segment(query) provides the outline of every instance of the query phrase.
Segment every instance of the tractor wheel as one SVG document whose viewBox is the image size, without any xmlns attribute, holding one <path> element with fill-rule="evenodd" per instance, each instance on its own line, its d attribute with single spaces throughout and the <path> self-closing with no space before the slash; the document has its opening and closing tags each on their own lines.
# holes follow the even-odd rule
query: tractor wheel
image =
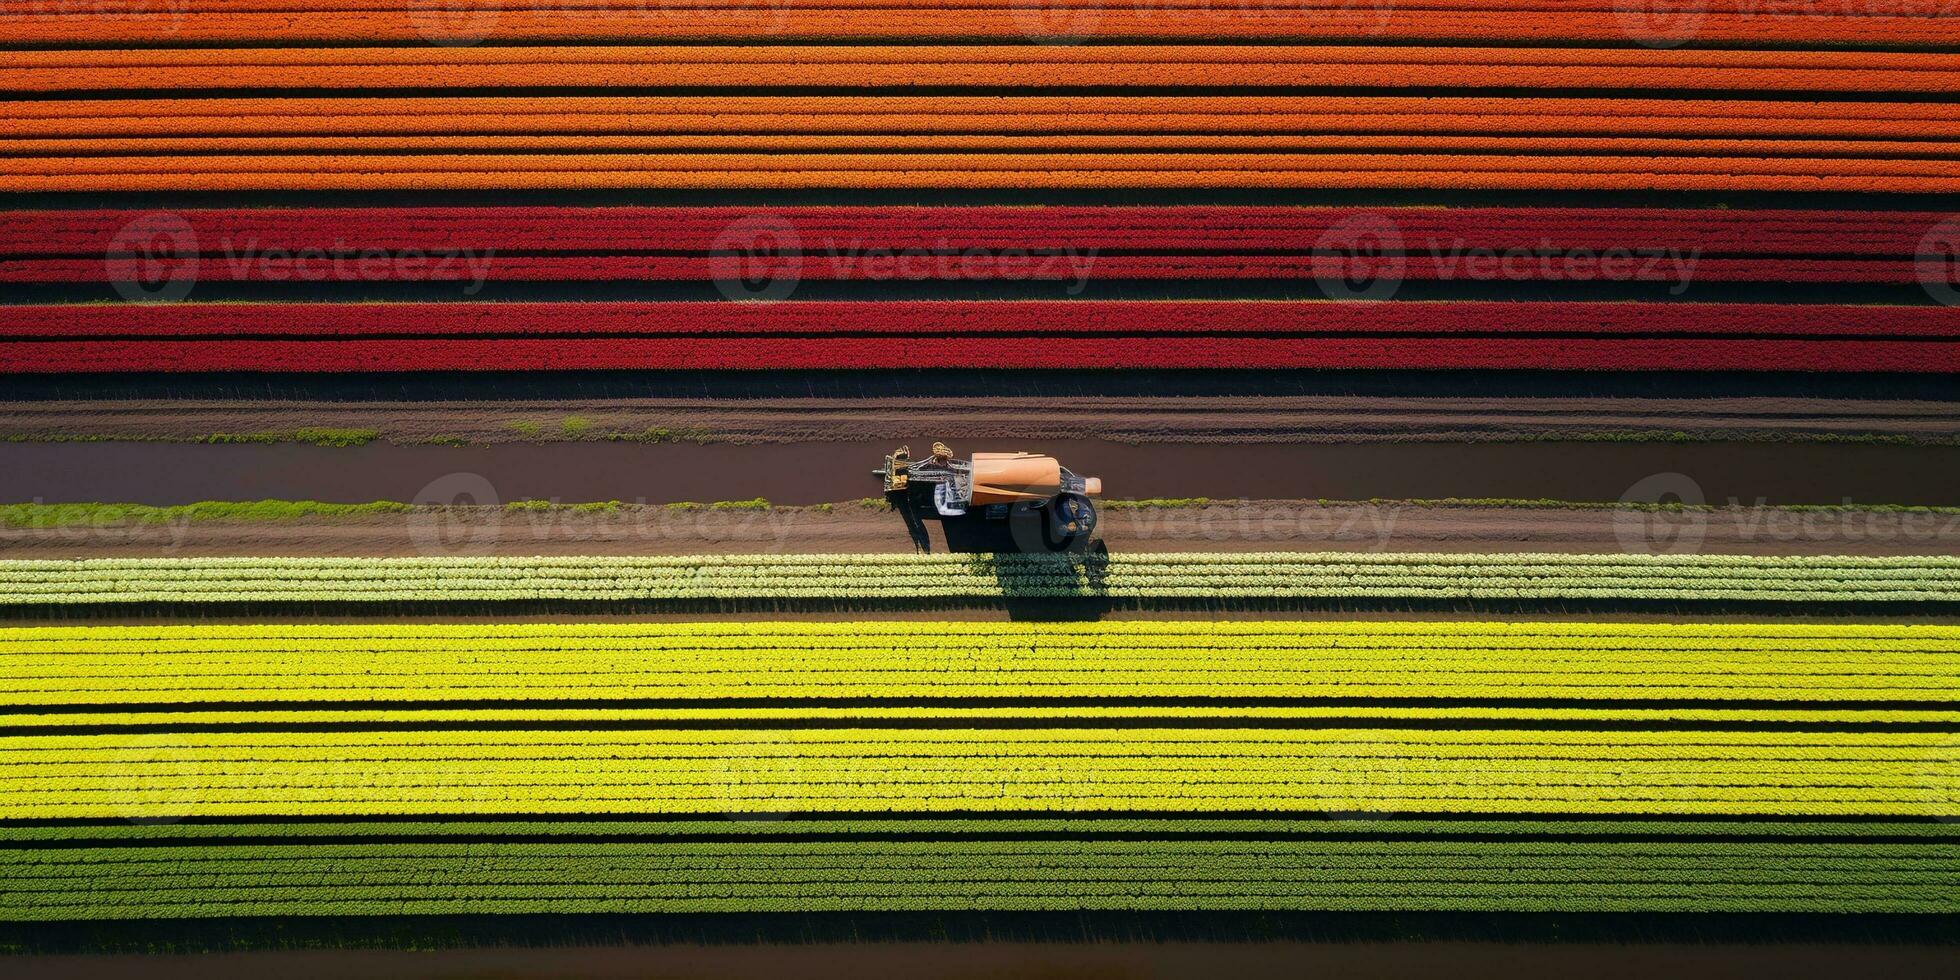
<svg viewBox="0 0 1960 980">
<path fill-rule="evenodd" d="M 1095 530 L 1098 517 L 1090 498 L 1076 494 L 1060 494 L 1043 511 L 1044 536 L 1054 551 L 1076 550 L 1087 545 Z"/>
</svg>

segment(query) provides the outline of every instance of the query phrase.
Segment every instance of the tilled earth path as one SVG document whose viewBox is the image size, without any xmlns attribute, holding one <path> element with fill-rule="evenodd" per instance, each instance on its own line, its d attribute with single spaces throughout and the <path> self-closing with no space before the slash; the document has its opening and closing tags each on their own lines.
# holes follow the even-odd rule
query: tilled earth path
<svg viewBox="0 0 1960 980">
<path fill-rule="evenodd" d="M 1080 475 L 1101 477 L 1109 499 L 1181 498 L 1361 501 L 1418 499 L 1616 501 L 1821 505 L 1856 504 L 1943 506 L 1960 504 L 1960 447 L 1879 443 L 1567 442 L 1398 442 L 1256 445 L 1181 442 L 1146 444 L 1102 440 L 967 438 L 940 428 L 901 439 L 742 445 L 685 442 L 549 441 L 462 446 L 377 443 L 333 448 L 293 443 L 219 445 L 121 441 L 48 443 L 0 441 L 0 502 L 175 504 L 270 499 L 338 502 L 501 503 L 527 499 L 664 503 L 765 499 L 777 505 L 816 505 L 878 496 L 881 488 L 871 471 L 899 441 L 922 453 L 934 438 L 945 438 L 957 452 L 1036 450 L 1050 453 Z"/>
<path fill-rule="evenodd" d="M 1459 398 L 1340 396 L 1254 397 L 1055 397 L 676 399 L 668 398 L 474 402 L 386 402 L 209 400 L 0 402 L 0 438 L 120 438 L 197 439 L 215 434 L 290 433 L 303 428 L 371 429 L 390 441 L 503 442 L 620 437 L 685 439 L 740 443 L 903 440 L 923 433 L 962 438 L 1232 443 L 1503 440 L 1666 433 L 1701 439 L 1758 440 L 1879 435 L 1896 441 L 1960 441 L 1960 406 L 1942 402 L 1769 397 L 1719 398 Z"/>
</svg>

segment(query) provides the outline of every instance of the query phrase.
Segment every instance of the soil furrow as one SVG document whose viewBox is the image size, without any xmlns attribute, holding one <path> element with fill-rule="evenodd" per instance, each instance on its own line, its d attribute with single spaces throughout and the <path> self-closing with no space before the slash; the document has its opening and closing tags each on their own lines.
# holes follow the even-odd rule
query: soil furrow
<svg viewBox="0 0 1960 980">
<path fill-rule="evenodd" d="M 517 401 L 389 402 L 214 400 L 180 401 L 57 401 L 0 403 L 0 440 L 51 441 L 108 439 L 194 441 L 220 435 L 290 436 L 302 429 L 374 430 L 374 438 L 395 442 L 506 442 L 622 439 L 746 443 L 908 439 L 925 430 L 991 439 L 1102 439 L 1121 442 L 1278 443 L 1523 440 L 1553 438 L 1771 441 L 1852 440 L 1944 443 L 1960 440 L 1960 406 L 1943 402 L 1754 397 L 1720 399 L 1323 397 L 1076 397 L 1059 406 L 1054 399 L 1021 397 L 953 398 L 927 396 L 915 398 L 818 399 L 564 399 L 545 403 Z"/>
</svg>

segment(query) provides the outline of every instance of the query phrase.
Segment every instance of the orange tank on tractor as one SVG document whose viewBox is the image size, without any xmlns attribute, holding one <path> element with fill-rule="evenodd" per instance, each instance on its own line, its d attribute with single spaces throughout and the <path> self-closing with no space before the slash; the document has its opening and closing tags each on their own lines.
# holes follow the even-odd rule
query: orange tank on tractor
<svg viewBox="0 0 1960 980">
<path fill-rule="evenodd" d="M 1060 543 L 1088 538 L 1094 530 L 1097 518 L 1092 499 L 1102 493 L 1099 478 L 1078 476 L 1061 465 L 1054 457 L 1036 453 L 975 453 L 968 459 L 959 459 L 942 443 L 934 443 L 931 456 L 914 461 L 905 446 L 886 456 L 884 468 L 872 471 L 883 480 L 885 492 L 908 500 L 929 490 L 934 510 L 941 517 L 958 518 L 979 507 L 986 519 L 1005 519 L 1017 512 L 1040 511 L 1051 540 Z"/>
</svg>

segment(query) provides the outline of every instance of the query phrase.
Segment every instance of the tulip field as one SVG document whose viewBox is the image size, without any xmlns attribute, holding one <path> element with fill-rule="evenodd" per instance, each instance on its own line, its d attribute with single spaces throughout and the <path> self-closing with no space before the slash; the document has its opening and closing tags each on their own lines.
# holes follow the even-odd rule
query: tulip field
<svg viewBox="0 0 1960 980">
<path fill-rule="evenodd" d="M 1755 211 L 1572 208 L 1036 207 L 849 207 L 364 208 L 185 210 L 168 216 L 109 210 L 0 212 L 0 282 L 85 282 L 140 278 L 145 255 L 118 255 L 118 237 L 132 228 L 162 232 L 179 228 L 188 241 L 218 246 L 187 251 L 182 260 L 199 281 L 276 281 L 310 274 L 331 282 L 380 278 L 452 282 L 476 274 L 511 281 L 713 280 L 737 274 L 752 260 L 766 273 L 813 280 L 1071 278 L 1104 279 L 1394 277 L 1431 281 L 1478 274 L 1465 252 L 1555 248 L 1626 251 L 1625 258 L 1594 259 L 1584 272 L 1608 281 L 1669 281 L 1691 257 L 1695 276 L 1715 281 L 1913 283 L 1919 274 L 1923 237 L 1948 216 L 1929 212 Z M 308 261 L 294 253 L 353 254 L 378 249 L 478 252 L 475 263 L 453 255 L 413 266 Z M 1533 281 L 1563 273 L 1557 266 L 1519 261 L 1495 271 L 1506 280 Z M 208 253 L 248 245 L 283 254 L 243 263 Z M 728 255 L 732 227 L 765 251 L 760 260 Z M 950 262 L 899 261 L 900 255 L 954 249 L 969 251 Z M 1329 248 L 1373 241 L 1377 253 L 1328 254 Z M 1204 124 L 1271 118 L 1258 114 L 1205 117 Z M 1446 241 L 1457 254 L 1424 247 Z M 1417 254 L 1393 255 L 1397 243 Z"/>
<path fill-rule="evenodd" d="M 0 11 L 0 29 L 28 48 L 0 67 L 0 112 L 9 123 L 0 192 L 486 191 L 912 189 L 1301 189 L 1324 190 L 1954 193 L 1954 122 L 1944 102 L 1960 91 L 1959 28 L 1941 0 L 1787 9 L 1732 0 L 1707 0 L 1683 10 L 1589 4 L 1553 12 L 1527 3 L 1309 4 L 1280 10 L 1085 0 L 1039 4 L 896 1 L 849 9 L 826 1 L 647 8 L 621 2 L 583 2 L 563 9 L 489 3 L 456 10 L 397 0 L 326 12 L 199 0 Z"/>
<path fill-rule="evenodd" d="M 760 708 L 717 704 L 753 698 L 781 699 L 758 717 L 805 718 L 990 717 L 1034 709 L 1009 704 L 917 706 L 919 699 L 1083 698 L 1043 709 L 1048 717 L 1189 716 L 1564 719 L 1881 719 L 1941 723 L 1960 712 L 1960 634 L 1955 627 L 1555 622 L 1179 622 L 1133 621 L 1040 624 L 965 622 L 914 649 L 919 627 L 903 622 L 305 624 L 10 628 L 0 639 L 8 701 L 27 712 L 0 719 L 9 728 L 100 724 L 105 705 L 121 704 L 123 723 L 147 711 L 159 720 L 240 712 L 253 719 L 359 710 L 367 717 L 475 717 L 598 715 L 593 707 L 556 707 L 557 700 L 618 701 L 604 710 L 658 717 L 733 719 Z M 1181 708 L 1096 703 L 1144 698 L 1189 699 Z M 1872 716 L 1861 703 L 1887 701 L 1900 708 Z M 1270 705 L 1221 707 L 1215 699 L 1274 701 Z M 1418 698 L 1439 699 L 1424 708 L 1399 703 Z M 1569 700 L 1561 709 L 1528 703 Z"/>
<path fill-rule="evenodd" d="M 354 10 L 306 11 L 271 2 L 189 1 L 0 11 L 0 26 L 26 47 L 0 66 L 0 194 L 32 195 L 0 217 L 0 282 L 38 287 L 36 302 L 0 308 L 0 374 L 181 375 L 973 370 L 1134 372 L 1251 370 L 1916 375 L 1953 373 L 1959 321 L 1948 295 L 1960 295 L 1960 229 L 1942 198 L 1959 193 L 1960 25 L 1939 0 L 1787 10 L 1734 0 L 1547 10 L 1516 0 L 1258 8 L 1139 4 L 1127 0 L 706 4 L 658 8 L 595 0 L 560 9 L 383 1 Z M 723 286 L 724 300 L 522 302 L 538 286 L 589 283 Z M 842 299 L 812 287 L 893 283 L 1055 285 L 1037 297 Z M 468 283 L 434 310 L 377 287 Z M 1469 291 L 1495 281 L 1523 295 L 1397 297 L 1404 283 Z M 1840 283 L 1874 290 L 1820 301 L 1773 287 Z M 1535 294 L 1576 285 L 1596 292 L 1645 285 L 1637 299 Z M 108 284 L 136 288 L 137 303 L 99 307 Z"/>
<path fill-rule="evenodd" d="M 663 138 L 660 120 L 598 135 L 559 123 L 550 139 L 508 134 L 482 100 L 553 87 L 583 94 L 730 89 L 824 96 L 834 115 L 860 111 L 865 93 L 994 88 L 1019 101 L 1060 87 L 1110 95 L 1161 90 L 1358 89 L 1386 96 L 1425 89 L 1474 97 L 1494 88 L 1548 97 L 1707 91 L 1744 103 L 1773 97 L 1783 114 L 1860 115 L 1835 106 L 1851 93 L 1889 109 L 1960 93 L 1951 14 L 1926 8 L 1900 17 L 1824 14 L 1819 47 L 1674 47 L 1668 21 L 1643 27 L 1640 12 L 1624 12 L 1621 48 L 1432 43 L 1433 34 L 1384 38 L 1365 23 L 1349 25 L 1351 44 L 1330 44 L 1287 23 L 1317 13 L 1179 11 L 1205 27 L 1126 37 L 1121 32 L 1159 23 L 1160 11 L 1131 10 L 1102 36 L 1099 7 L 1022 10 L 995 3 L 960 13 L 1017 25 L 1020 41 L 1173 39 L 1189 43 L 810 44 L 750 10 L 729 11 L 757 34 L 744 43 L 660 46 L 687 17 L 672 11 L 572 25 L 589 10 L 562 11 L 559 38 L 539 38 L 532 14 L 401 9 L 366 11 L 337 27 L 339 38 L 366 15 L 402 31 L 404 15 L 428 43 L 373 47 L 294 46 L 285 29 L 243 46 L 222 27 L 200 47 L 110 48 L 91 42 L 113 28 L 82 11 L 27 16 L 40 35 L 76 47 L 24 50 L 0 70 L 0 88 L 37 101 L 27 113 L 96 129 L 83 144 L 29 142 L 0 163 L 0 191 L 442 190 L 680 188 L 1269 188 L 1746 191 L 1933 193 L 1960 191 L 1948 145 L 1915 128 L 1913 141 L 1752 139 L 1738 123 L 1709 145 L 1671 132 L 1664 138 L 1413 134 L 1378 122 L 1374 133 L 1328 127 L 1261 140 L 1193 129 L 1102 138 L 997 138 L 980 120 L 906 141 L 862 124 L 840 137 L 783 134 L 764 121 L 698 140 Z M 396 90 L 456 93 L 444 106 L 448 134 L 390 120 L 370 139 L 350 141 L 291 135 L 286 116 L 374 114 L 373 95 Z M 126 142 L 98 99 L 124 100 L 126 115 L 239 118 L 282 96 L 308 103 L 281 115 L 265 143 L 219 135 L 234 123 L 197 123 L 189 141 Z M 1885 50 L 1841 50 L 1829 38 L 1837 29 L 1904 29 Z M 1239 43 L 1249 32 L 1280 31 L 1298 44 Z M 181 15 L 208 26 L 228 22 L 222 10 Z M 556 115 L 560 102 L 534 98 L 532 115 Z M 940 10 L 920 13 L 946 31 Z M 1423 112 L 1447 120 L 1449 105 Z"/>
<path fill-rule="evenodd" d="M 1950 373 L 1955 369 L 1960 307 L 1815 303 L 1435 300 L 1374 303 L 1407 282 L 1549 284 L 1830 283 L 1906 286 L 1954 275 L 1960 224 L 1942 239 L 1942 214 L 1918 212 L 1491 209 L 838 207 L 773 209 L 675 208 L 128 211 L 30 211 L 0 216 L 0 281 L 28 284 L 130 283 L 162 276 L 193 283 L 400 283 L 715 282 L 784 301 L 536 302 L 214 302 L 0 305 L 0 373 L 261 373 L 841 369 L 1381 369 L 1693 372 Z M 1094 282 L 1288 281 L 1317 282 L 1323 295 L 1302 300 L 789 300 L 802 282 L 1053 282 L 1075 290 Z"/>
<path fill-rule="evenodd" d="M 1339 302 L 843 301 L 742 304 L 677 302 L 586 305 L 572 318 L 557 304 L 217 304 L 0 308 L 0 336 L 15 372 L 266 372 L 697 369 L 1038 368 L 1512 368 L 1583 370 L 1787 370 L 1951 373 L 1960 369 L 1960 308 L 1779 306 L 1774 304 L 1398 303 L 1391 307 Z"/>
<path fill-rule="evenodd" d="M 1876 974 L 1902 935 L 1948 976 L 1960 921 L 1960 553 L 1960 225 L 1960 9 L 1953 0 L 1395 0 L 1220 4 L 1175 0 L 362 0 L 108 0 L 0 4 L 0 509 L 0 966 L 43 954 L 210 953 L 182 970 L 312 975 L 286 952 L 345 954 L 320 974 L 526 976 L 514 954 L 548 948 L 582 958 L 550 976 L 839 976 L 775 957 L 845 939 L 854 957 L 975 938 L 1018 959 L 949 971 L 850 963 L 850 975 L 1169 976 L 1180 939 L 1206 957 L 1270 946 L 1287 975 L 1402 975 L 1379 952 L 1444 938 L 1518 957 L 1574 954 L 1537 972 L 1695 973 L 1666 940 L 1857 941 Z M 1040 961 L 1057 937 L 1083 951 L 1144 950 L 1135 969 Z"/>
<path fill-rule="evenodd" d="M 786 37 L 861 39 L 950 36 L 1017 40 L 1041 26 L 1036 16 L 1052 18 L 1057 35 L 1203 38 L 1284 36 L 1341 39 L 1363 34 L 1460 42 L 1516 42 L 1551 35 L 1573 40 L 1609 41 L 1625 37 L 1641 8 L 1622 11 L 1595 3 L 1553 12 L 1523 0 L 1430 0 L 1419 6 L 1364 7 L 1335 0 L 1313 0 L 1284 8 L 1162 6 L 1130 0 L 1057 0 L 1034 12 L 990 2 L 956 7 L 926 0 L 883 0 L 878 20 L 868 21 L 822 0 L 791 0 L 763 7 L 661 8 L 674 16 L 651 19 L 631 0 L 590 0 L 575 6 L 526 8 L 513 4 L 485 5 L 496 16 L 457 17 L 458 29 L 474 29 L 482 39 L 517 41 L 565 37 L 645 37 L 671 41 L 747 37 L 757 33 L 757 21 Z M 60 11 L 31 8 L 0 18 L 10 34 L 38 44 L 181 40 L 228 43 L 256 41 L 415 41 L 442 22 L 411 0 L 371 0 L 358 10 L 290 10 L 262 3 L 192 0 L 172 7 L 188 16 L 175 20 L 154 17 L 139 3 Z M 1936 0 L 1898 0 L 1878 7 L 1835 2 L 1804 8 L 1753 5 L 1743 0 L 1719 0 L 1694 7 L 1696 36 L 1719 41 L 1775 42 L 1794 45 L 1939 44 L 1952 40 L 1952 28 L 1934 16 L 1947 10 Z M 1664 24 L 1667 7 L 1645 14 Z"/>
<path fill-rule="evenodd" d="M 1791 557 L 1706 555 L 1327 553 L 1142 553 L 1102 557 L 930 554 L 695 555 L 671 557 L 403 558 L 193 558 L 0 560 L 0 605 L 310 601 L 337 602 L 491 602 L 533 600 L 706 601 L 742 604 L 783 601 L 919 603 L 937 600 L 1104 599 L 1146 603 L 1277 599 L 1746 601 L 1772 602 L 1960 602 L 1960 557 Z"/>
<path fill-rule="evenodd" d="M 365 825 L 310 824 L 307 843 L 266 842 L 268 825 L 226 824 L 160 840 L 139 832 L 121 843 L 68 825 L 27 836 L 36 845 L 7 860 L 7 875 L 21 886 L 0 893 L 0 913 L 27 921 L 259 916 L 577 913 L 1173 910 L 1520 911 L 1836 912 L 1952 913 L 1959 846 L 1946 824 L 1770 824 L 1776 843 L 1722 841 L 1761 832 L 1765 825 L 1531 821 L 1414 826 L 1401 822 L 1154 820 L 952 821 L 790 822 L 769 829 L 803 838 L 792 843 L 737 829 L 735 841 L 701 843 L 742 824 L 674 820 L 649 823 L 401 823 L 386 828 L 391 843 L 365 843 Z M 1221 834 L 1262 834 L 1258 842 L 1096 839 L 1091 834 Z M 975 832 L 1071 835 L 1072 839 L 977 843 L 959 836 Z M 1468 830 L 1502 840 L 1469 847 L 1428 836 Z M 1588 843 L 1583 836 L 1616 832 L 1647 838 L 1643 843 Z"/>
<path fill-rule="evenodd" d="M 1949 821 L 1960 801 L 1951 729 L 1960 723 L 1960 629 L 1924 626 L 1274 622 L 1238 623 L 886 623 L 115 626 L 0 629 L 0 664 L 13 713 L 1 720 L 0 915 L 14 919 L 634 911 L 1176 909 L 1960 912 L 1960 838 Z"/>
</svg>

